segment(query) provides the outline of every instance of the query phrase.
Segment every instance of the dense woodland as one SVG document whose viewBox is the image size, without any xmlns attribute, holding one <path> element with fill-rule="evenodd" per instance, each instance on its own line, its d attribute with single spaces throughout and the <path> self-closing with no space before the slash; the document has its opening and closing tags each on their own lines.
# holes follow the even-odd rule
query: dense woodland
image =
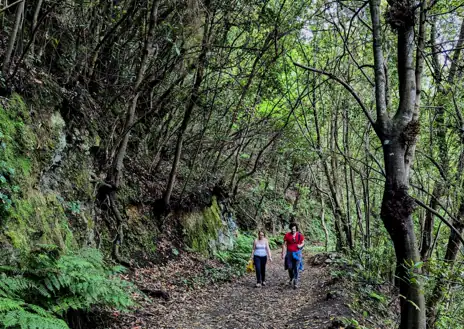
<svg viewBox="0 0 464 329">
<path fill-rule="evenodd" d="M 38 284 L 11 274 L 19 263 L 24 273 L 55 266 L 69 269 L 85 259 L 89 268 L 95 265 L 102 277 L 113 271 L 102 265 L 103 257 L 125 266 L 137 251 L 157 248 L 151 237 L 141 239 L 142 231 L 158 236 L 173 236 L 177 247 L 183 244 L 179 214 L 210 206 L 217 198 L 232 211 L 241 230 L 265 229 L 274 235 L 282 232 L 290 221 L 298 222 L 312 244 L 360 259 L 373 280 L 395 284 L 402 329 L 464 328 L 464 286 L 462 249 L 464 225 L 464 140 L 463 89 L 464 4 L 455 0 L 321 1 L 251 0 L 247 1 L 191 0 L 1 0 L 0 5 L 1 106 L 0 125 L 0 238 L 4 268 L 0 277 L 0 327 L 30 328 L 19 320 L 23 314 L 39 317 L 51 327 L 62 328 L 69 319 L 70 306 L 59 308 L 18 300 L 20 292 Z M 52 293 L 74 281 L 55 283 L 53 275 L 45 285 Z M 85 288 L 74 302 L 85 308 Z M 130 300 L 111 301 L 110 305 L 130 307 Z M 95 254 L 78 251 L 87 246 L 102 250 Z M 126 288 L 111 284 L 116 295 Z M 82 255 L 60 256 L 64 250 Z"/>
</svg>

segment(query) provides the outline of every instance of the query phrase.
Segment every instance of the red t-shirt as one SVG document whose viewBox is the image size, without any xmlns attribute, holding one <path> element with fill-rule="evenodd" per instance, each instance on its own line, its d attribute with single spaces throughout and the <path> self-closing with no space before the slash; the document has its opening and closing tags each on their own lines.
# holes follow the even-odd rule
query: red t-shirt
<svg viewBox="0 0 464 329">
<path fill-rule="evenodd" d="M 287 244 L 287 251 L 294 252 L 298 251 L 299 250 L 298 245 L 302 243 L 303 240 L 304 242 L 304 236 L 300 232 L 296 232 L 295 239 L 294 238 L 291 232 L 289 232 L 285 234 L 284 239 L 284 243 L 286 240 Z"/>
</svg>

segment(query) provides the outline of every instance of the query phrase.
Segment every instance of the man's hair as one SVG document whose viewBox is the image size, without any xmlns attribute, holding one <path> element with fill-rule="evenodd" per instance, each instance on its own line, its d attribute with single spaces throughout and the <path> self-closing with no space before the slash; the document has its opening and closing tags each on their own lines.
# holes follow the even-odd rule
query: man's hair
<svg viewBox="0 0 464 329">
<path fill-rule="evenodd" d="M 289 224 L 289 228 L 290 230 L 294 227 L 296 227 L 297 232 L 298 230 L 298 224 L 294 222 L 293 222 Z"/>
</svg>

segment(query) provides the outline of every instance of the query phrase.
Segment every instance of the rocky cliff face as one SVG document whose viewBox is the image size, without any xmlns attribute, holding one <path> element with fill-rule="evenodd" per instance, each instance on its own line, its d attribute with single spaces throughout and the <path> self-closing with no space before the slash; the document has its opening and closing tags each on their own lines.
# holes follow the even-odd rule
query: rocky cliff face
<svg viewBox="0 0 464 329">
<path fill-rule="evenodd" d="M 93 195 L 93 185 L 91 181 L 92 159 L 85 152 L 76 152 L 75 142 L 66 136 L 66 124 L 59 112 L 51 112 L 51 115 L 37 109 L 31 104 L 27 104 L 19 95 L 14 95 L 9 99 L 2 99 L 0 110 L 0 130 L 3 146 L 0 153 L 1 173 L 1 194 L 2 202 L 0 206 L 2 221 L 0 236 L 0 242 L 8 253 L 10 259 L 20 251 L 27 252 L 37 244 L 54 244 L 62 249 L 71 248 L 81 245 L 95 245 Z M 84 143 L 90 143 L 87 138 Z"/>
<path fill-rule="evenodd" d="M 27 103 L 17 94 L 7 99 L 1 98 L 0 115 L 0 212 L 1 219 L 0 240 L 5 260 L 12 261 L 22 252 L 30 251 L 36 244 L 53 244 L 63 249 L 90 246 L 111 250 L 113 226 L 105 200 L 98 200 L 98 190 L 104 184 L 105 176 L 102 164 L 98 162 L 98 153 L 100 146 L 100 138 L 97 131 L 86 125 L 76 125 L 75 121 L 67 121 L 60 111 L 42 108 L 32 102 Z M 206 202 L 188 210 L 173 211 L 168 216 L 174 225 L 181 225 L 181 239 L 193 249 L 205 253 L 232 248 L 236 229 L 231 209 L 210 192 Z M 130 259 L 131 254 L 142 251 L 149 254 L 156 251 L 160 229 L 159 214 L 154 213 L 153 204 L 134 201 L 138 184 L 137 174 L 128 170 L 131 178 L 121 190 L 122 210 L 125 217 L 126 240 L 122 249 Z"/>
</svg>

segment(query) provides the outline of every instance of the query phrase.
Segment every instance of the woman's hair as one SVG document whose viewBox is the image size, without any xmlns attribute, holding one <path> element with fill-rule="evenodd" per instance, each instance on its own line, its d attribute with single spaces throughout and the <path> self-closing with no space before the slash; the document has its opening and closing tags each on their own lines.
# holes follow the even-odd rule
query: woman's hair
<svg viewBox="0 0 464 329">
<path fill-rule="evenodd" d="M 297 223 L 293 222 L 289 224 L 289 228 L 290 230 L 294 227 L 296 227 L 297 232 L 298 231 L 298 227 Z"/>
<path fill-rule="evenodd" d="M 260 230 L 259 229 L 257 236 L 258 234 L 258 239 L 260 235 L 260 233 L 263 233 L 264 237 L 265 235 L 264 231 Z"/>
</svg>

